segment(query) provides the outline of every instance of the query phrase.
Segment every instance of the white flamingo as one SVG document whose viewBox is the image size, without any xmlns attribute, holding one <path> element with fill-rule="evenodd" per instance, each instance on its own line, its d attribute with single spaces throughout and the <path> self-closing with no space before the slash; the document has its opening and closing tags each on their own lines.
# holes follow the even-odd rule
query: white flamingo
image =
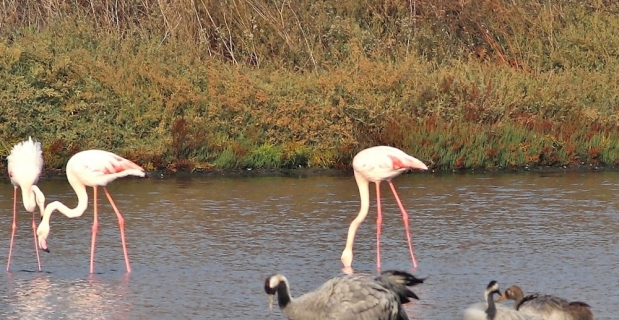
<svg viewBox="0 0 619 320">
<path fill-rule="evenodd" d="M 70 218 L 79 217 L 85 212 L 88 204 L 87 186 L 93 188 L 94 221 L 92 227 L 92 233 L 90 267 L 90 273 L 94 273 L 94 265 L 95 243 L 98 226 L 98 220 L 97 187 L 102 187 L 118 218 L 120 232 L 127 272 L 131 272 L 130 264 L 126 247 L 124 231 L 124 219 L 108 191 L 106 185 L 118 178 L 130 175 L 144 177 L 145 173 L 143 168 L 131 161 L 110 152 L 99 150 L 86 150 L 78 153 L 71 157 L 67 164 L 66 170 L 67 178 L 78 198 L 78 205 L 72 209 L 58 201 L 50 203 L 45 209 L 42 220 L 37 230 L 39 247 L 44 251 L 49 252 L 46 241 L 50 230 L 49 221 L 52 213 L 57 210 Z"/>
<path fill-rule="evenodd" d="M 374 182 L 376 186 L 377 208 L 377 267 L 380 271 L 380 241 L 382 217 L 380 193 L 380 182 L 387 181 L 391 188 L 401 212 L 406 232 L 410 254 L 413 262 L 413 267 L 416 268 L 417 264 L 413 251 L 408 222 L 408 215 L 401 202 L 394 185 L 391 181 L 393 178 L 410 169 L 428 170 L 427 166 L 419 160 L 396 148 L 385 146 L 375 146 L 361 151 L 354 157 L 353 162 L 354 175 L 358 186 L 360 197 L 361 207 L 357 216 L 352 222 L 349 228 L 346 244 L 341 256 L 341 261 L 346 269 L 351 267 L 353 256 L 352 250 L 356 231 L 367 215 L 369 210 L 369 183 Z"/>
<path fill-rule="evenodd" d="M 23 204 L 27 211 L 32 213 L 32 225 L 38 266 L 38 270 L 41 271 L 41 266 L 37 243 L 35 216 L 34 211 L 38 205 L 42 216 L 44 210 L 45 196 L 37 186 L 37 183 L 43 168 L 43 159 L 41 146 L 40 142 L 33 141 L 31 137 L 27 141 L 23 141 L 15 145 L 12 149 L 10 154 L 7 158 L 8 162 L 8 172 L 11 182 L 14 186 L 13 205 L 13 218 L 11 238 L 7 266 L 7 272 L 10 268 L 11 258 L 15 234 L 17 227 L 17 189 L 21 188 Z"/>
</svg>

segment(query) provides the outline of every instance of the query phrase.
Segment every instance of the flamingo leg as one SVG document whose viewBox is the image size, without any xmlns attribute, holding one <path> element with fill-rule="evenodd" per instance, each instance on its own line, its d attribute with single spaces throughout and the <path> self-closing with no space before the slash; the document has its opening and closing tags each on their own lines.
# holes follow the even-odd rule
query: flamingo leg
<svg viewBox="0 0 619 320">
<path fill-rule="evenodd" d="M 32 215 L 32 225 L 34 236 L 34 241 L 35 251 L 37 256 L 38 270 L 40 272 L 42 271 L 41 266 L 40 257 L 38 249 L 38 244 L 36 230 L 35 213 L 33 210 Z"/>
<path fill-rule="evenodd" d="M 126 245 L 126 243 L 124 231 L 124 219 L 121 214 L 114 202 L 106 187 L 103 187 L 104 190 L 108 199 L 114 210 L 118 218 L 119 228 L 120 228 L 121 240 L 123 248 L 124 257 L 125 259 L 127 272 L 130 273 L 131 269 L 127 250 Z"/>
<path fill-rule="evenodd" d="M 14 237 L 17 226 L 16 220 L 17 200 L 17 187 L 14 187 L 14 191 L 13 212 L 13 217 L 12 230 L 10 246 L 8 255 L 7 270 L 8 272 L 10 266 L 12 250 L 14 242 Z"/>
<path fill-rule="evenodd" d="M 409 249 L 412 259 L 414 268 L 417 268 L 417 264 L 416 260 L 414 256 L 412 243 L 410 233 L 408 219 L 408 215 L 405 210 L 401 202 L 395 187 L 391 181 L 389 181 L 390 186 L 393 193 L 395 197 L 397 203 L 401 211 L 404 224 L 406 230 L 406 234 L 408 242 Z"/>
<path fill-rule="evenodd" d="M 380 251 L 380 240 L 381 234 L 382 220 L 382 216 L 380 192 L 380 181 L 379 181 L 375 183 L 376 187 L 377 205 L 377 218 L 376 222 L 377 228 L 377 251 L 376 255 L 377 263 L 377 269 L 379 273 L 381 268 Z"/>
<path fill-rule="evenodd" d="M 95 250 L 96 236 L 98 228 L 98 203 L 97 186 L 93 186 L 93 197 L 94 215 L 94 219 L 92 227 L 92 235 L 91 248 L 90 269 L 90 274 L 94 273 L 94 262 Z"/>
</svg>

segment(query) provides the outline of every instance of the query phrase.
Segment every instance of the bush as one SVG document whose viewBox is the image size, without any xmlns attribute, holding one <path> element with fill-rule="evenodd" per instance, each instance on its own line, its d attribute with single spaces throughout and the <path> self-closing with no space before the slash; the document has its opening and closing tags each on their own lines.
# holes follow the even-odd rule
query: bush
<svg viewBox="0 0 619 320">
<path fill-rule="evenodd" d="M 619 164 L 618 129 L 619 125 L 617 87 L 619 5 L 609 1 L 472 1 L 336 1 L 201 1 L 188 6 L 183 1 L 148 1 L 100 2 L 8 2 L 0 13 L 0 135 L 6 155 L 13 144 L 30 135 L 43 142 L 47 168 L 61 168 L 72 154 L 82 149 L 101 148 L 127 156 L 151 170 L 181 171 L 250 168 L 348 167 L 355 152 L 378 143 L 396 146 L 440 169 Z"/>
</svg>

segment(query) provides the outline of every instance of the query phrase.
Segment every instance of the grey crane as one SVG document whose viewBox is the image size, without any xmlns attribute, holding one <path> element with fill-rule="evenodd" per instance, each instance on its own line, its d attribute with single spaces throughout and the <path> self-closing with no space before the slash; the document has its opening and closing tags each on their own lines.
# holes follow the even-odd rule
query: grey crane
<svg viewBox="0 0 619 320">
<path fill-rule="evenodd" d="M 540 317 L 546 320 L 593 320 L 593 315 L 588 304 L 579 301 L 571 302 L 557 296 L 536 294 L 525 296 L 521 288 L 517 285 L 513 285 L 504 291 L 504 293 L 495 301 L 500 301 L 508 299 L 515 300 L 514 309 L 526 314 Z"/>
<path fill-rule="evenodd" d="M 402 271 L 391 270 L 382 272 L 379 276 L 360 274 L 341 275 L 328 281 L 314 291 L 305 294 L 298 298 L 293 298 L 290 293 L 289 284 L 285 276 L 278 274 L 268 277 L 265 282 L 265 290 L 272 304 L 273 297 L 277 292 L 278 305 L 286 317 L 291 320 L 407 320 L 408 318 L 402 305 L 411 301 L 410 299 L 420 299 L 408 287 L 423 283 L 424 279 L 418 278 L 409 273 Z"/>
<path fill-rule="evenodd" d="M 477 303 L 472 305 L 465 309 L 463 319 L 466 320 L 544 320 L 541 318 L 527 315 L 516 310 L 499 305 L 495 305 L 493 297 L 494 293 L 501 295 L 499 288 L 499 284 L 493 280 L 488 285 L 485 290 L 484 295 L 486 299 L 486 303 Z"/>
</svg>

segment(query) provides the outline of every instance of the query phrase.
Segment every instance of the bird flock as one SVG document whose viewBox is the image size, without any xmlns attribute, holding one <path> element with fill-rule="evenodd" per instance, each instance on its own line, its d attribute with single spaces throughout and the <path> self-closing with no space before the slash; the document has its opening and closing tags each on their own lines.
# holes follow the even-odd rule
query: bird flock
<svg viewBox="0 0 619 320">
<path fill-rule="evenodd" d="M 482 302 L 474 304 L 465 309 L 463 317 L 464 320 L 570 320 L 593 320 L 593 315 L 588 304 L 579 301 L 571 302 L 557 296 L 535 294 L 524 297 L 521 289 L 516 284 L 507 289 L 504 294 L 501 294 L 498 282 L 494 280 L 489 283 L 484 292 L 486 302 Z M 494 303 L 500 301 L 507 299 L 517 300 L 514 307 L 510 308 L 500 305 Z M 494 301 L 493 294 L 498 294 L 499 298 Z"/>
<path fill-rule="evenodd" d="M 276 294 L 280 310 L 288 319 L 301 320 L 345 320 L 349 319 L 370 320 L 400 320 L 409 319 L 402 305 L 420 298 L 409 288 L 423 283 L 425 279 L 419 278 L 405 271 L 391 270 L 381 272 L 376 276 L 359 273 L 352 273 L 353 245 L 357 229 L 369 213 L 369 185 L 372 181 L 376 186 L 377 209 L 376 262 L 378 271 L 381 267 L 380 250 L 382 215 L 380 191 L 381 181 L 388 183 L 401 212 L 413 267 L 417 267 L 410 232 L 408 215 L 392 182 L 393 178 L 409 170 L 428 170 L 427 166 L 421 161 L 396 148 L 385 146 L 375 146 L 360 151 L 353 159 L 352 166 L 360 197 L 360 211 L 350 225 L 345 246 L 341 258 L 345 273 L 326 282 L 316 289 L 297 298 L 292 297 L 288 280 L 284 275 L 276 274 L 268 277 L 263 285 L 271 305 Z M 7 158 L 9 178 L 14 187 L 13 204 L 13 220 L 7 266 L 9 272 L 17 222 L 17 188 L 21 189 L 24 208 L 32 214 L 32 225 L 38 270 L 42 271 L 39 250 L 50 252 L 47 242 L 50 232 L 50 219 L 53 212 L 57 211 L 70 218 L 81 217 L 88 207 L 87 187 L 93 187 L 93 208 L 94 218 L 92 230 L 90 273 L 94 273 L 94 262 L 96 238 L 98 227 L 98 188 L 101 187 L 117 216 L 127 273 L 131 271 L 124 230 L 124 219 L 106 187 L 111 182 L 118 178 L 129 176 L 145 177 L 145 170 L 135 163 L 113 153 L 101 150 L 88 150 L 79 152 L 72 156 L 66 166 L 67 180 L 74 190 L 79 201 L 75 208 L 70 208 L 57 200 L 45 206 L 45 195 L 36 185 L 43 169 L 42 145 L 31 138 L 14 146 Z M 486 301 L 473 304 L 463 311 L 462 320 L 593 320 L 591 308 L 587 303 L 579 301 L 570 302 L 560 297 L 539 294 L 525 295 L 519 286 L 513 285 L 501 294 L 498 282 L 493 280 L 485 288 L 483 297 Z M 515 300 L 513 307 L 508 307 L 495 303 L 504 300 Z M 37 228 L 35 211 L 38 207 L 42 221 Z"/>
<path fill-rule="evenodd" d="M 102 187 L 112 207 L 117 215 L 127 272 L 131 272 L 124 231 L 124 219 L 121 214 L 106 187 L 108 183 L 118 178 L 130 175 L 144 177 L 145 173 L 144 169 L 131 161 L 110 152 L 99 150 L 88 150 L 79 152 L 72 156 L 68 162 L 66 168 L 67 179 L 78 197 L 78 205 L 74 208 L 69 208 L 58 200 L 45 206 L 45 197 L 36 184 L 42 171 L 43 161 L 42 151 L 40 142 L 34 142 L 30 136 L 29 140 L 21 142 L 14 146 L 7 158 L 8 163 L 7 167 L 9 176 L 14 187 L 14 200 L 12 233 L 7 268 L 8 272 L 10 268 L 10 260 L 16 226 L 17 188 L 22 189 L 22 199 L 26 210 L 33 213 L 32 224 L 39 271 L 41 271 L 38 249 L 50 252 L 46 242 L 50 232 L 50 219 L 53 212 L 58 211 L 70 218 L 80 217 L 88 207 L 88 195 L 85 187 L 93 187 L 93 195 L 94 219 L 92 227 L 92 233 L 90 267 L 90 273 L 94 273 L 94 263 L 96 236 L 98 229 L 98 187 Z M 34 215 L 35 203 L 41 209 L 41 221 L 37 229 Z"/>
</svg>

